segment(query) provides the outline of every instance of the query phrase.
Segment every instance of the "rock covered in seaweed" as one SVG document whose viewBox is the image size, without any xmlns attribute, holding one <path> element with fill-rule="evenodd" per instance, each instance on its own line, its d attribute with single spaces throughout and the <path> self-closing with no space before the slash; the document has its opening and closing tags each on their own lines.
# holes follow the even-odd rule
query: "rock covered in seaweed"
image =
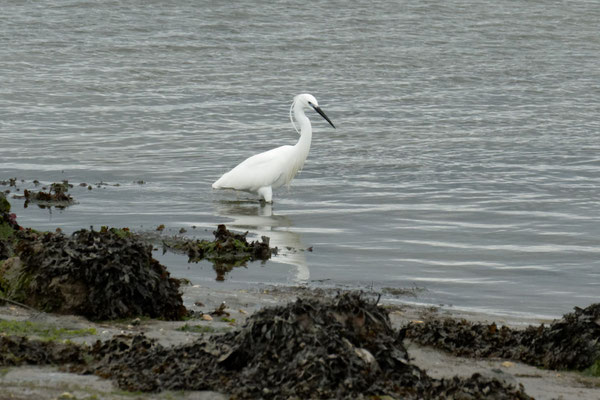
<svg viewBox="0 0 600 400">
<path fill-rule="evenodd" d="M 24 198 L 25 200 L 24 207 L 27 208 L 30 202 L 36 203 L 41 208 L 52 207 L 52 206 L 63 209 L 75 203 L 72 197 L 67 191 L 74 186 L 65 180 L 66 181 L 52 183 L 47 191 L 42 190 L 38 191 L 34 191 L 26 189 L 23 192 L 23 196 L 13 196 L 16 198 Z"/>
<path fill-rule="evenodd" d="M 124 318 L 143 315 L 171 320 L 181 319 L 187 313 L 178 289 L 180 282 L 170 277 L 167 269 L 152 257 L 152 246 L 144 243 L 132 236 L 114 229 L 104 229 L 100 231 L 81 230 L 68 237 L 60 233 L 37 233 L 30 231 L 19 232 L 14 257 L 4 271 L 2 283 L 4 292 L 12 299 L 45 311 L 79 314 L 93 320 Z"/>
<path fill-rule="evenodd" d="M 173 250 L 183 252 L 188 255 L 189 262 L 198 262 L 205 259 L 213 263 L 217 274 L 217 280 L 224 280 L 226 273 L 230 271 L 235 267 L 244 265 L 249 261 L 253 261 L 260 260 L 265 261 L 271 258 L 272 254 L 276 254 L 278 248 L 271 248 L 269 245 L 270 241 L 268 237 L 262 236 L 260 241 L 256 241 L 248 242 L 246 238 L 248 232 L 241 234 L 235 233 L 228 230 L 225 225 L 220 224 L 213 233 L 215 237 L 214 241 L 202 240 L 190 240 L 179 237 L 163 239 L 163 250 Z"/>
</svg>

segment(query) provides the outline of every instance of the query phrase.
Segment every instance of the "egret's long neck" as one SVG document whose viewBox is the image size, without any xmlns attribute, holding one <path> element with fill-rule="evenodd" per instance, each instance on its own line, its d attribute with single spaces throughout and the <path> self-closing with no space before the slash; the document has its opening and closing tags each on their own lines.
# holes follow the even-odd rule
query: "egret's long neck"
<svg viewBox="0 0 600 400">
<path fill-rule="evenodd" d="M 299 153 L 303 155 L 302 160 L 303 162 L 305 160 L 309 152 L 312 138 L 312 129 L 310 121 L 308 117 L 304 113 L 301 107 L 294 107 L 294 116 L 296 120 L 300 126 L 300 138 L 295 146 L 299 148 Z"/>
<path fill-rule="evenodd" d="M 300 126 L 300 138 L 294 147 L 294 158 L 291 163 L 288 164 L 287 176 L 285 178 L 285 184 L 289 185 L 289 184 L 296 174 L 301 170 L 308 155 L 310 148 L 312 136 L 312 130 L 310 121 L 303 111 L 301 105 L 296 104 L 293 110 L 295 119 Z"/>
</svg>

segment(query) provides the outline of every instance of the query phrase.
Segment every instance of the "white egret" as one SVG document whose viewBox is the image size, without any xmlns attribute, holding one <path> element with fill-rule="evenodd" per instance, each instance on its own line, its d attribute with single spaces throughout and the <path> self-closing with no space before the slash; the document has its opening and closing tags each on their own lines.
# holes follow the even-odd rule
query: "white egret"
<svg viewBox="0 0 600 400">
<path fill-rule="evenodd" d="M 304 113 L 305 109 L 313 109 L 317 112 L 334 128 L 336 127 L 320 108 L 315 97 L 309 94 L 301 94 L 294 97 L 290 110 L 290 119 L 295 129 L 301 135 L 295 146 L 285 145 L 250 157 L 225 174 L 211 185 L 213 189 L 232 189 L 256 193 L 263 198 L 265 202 L 272 203 L 272 190 L 283 185 L 289 185 L 292 180 L 304 164 L 309 152 L 312 138 L 312 129 L 310 120 Z M 291 112 L 300 126 L 299 132 L 294 123 Z"/>
</svg>

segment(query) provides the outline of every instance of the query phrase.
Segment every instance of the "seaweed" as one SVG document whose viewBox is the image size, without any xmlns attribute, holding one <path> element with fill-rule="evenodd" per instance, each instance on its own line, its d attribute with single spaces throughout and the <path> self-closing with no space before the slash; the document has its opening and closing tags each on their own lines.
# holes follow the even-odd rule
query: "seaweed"
<svg viewBox="0 0 600 400">
<path fill-rule="evenodd" d="M 63 209 L 70 205 L 74 204 L 73 198 L 66 192 L 74 186 L 66 180 L 51 184 L 48 190 L 45 186 L 39 191 L 35 191 L 24 189 L 23 195 L 13 195 L 13 198 L 20 199 L 25 199 L 24 207 L 27 208 L 30 203 L 35 203 L 41 208 L 50 208 L 53 206 L 57 208 Z M 16 186 L 16 177 L 15 180 L 10 180 L 10 185 L 15 187 L 19 190 Z M 39 185 L 39 181 L 35 180 L 33 182 L 36 187 Z M 3 180 L 0 184 L 7 184 Z"/>
<path fill-rule="evenodd" d="M 260 260 L 265 261 L 271 258 L 272 255 L 277 253 L 277 248 L 272 248 L 269 246 L 270 240 L 267 236 L 262 236 L 260 241 L 253 241 L 249 243 L 246 238 L 248 232 L 241 234 L 234 233 L 228 230 L 225 225 L 221 224 L 217 228 L 213 233 L 215 237 L 214 241 L 202 240 L 191 240 L 179 237 L 173 238 L 163 239 L 163 252 L 169 250 L 183 252 L 188 255 L 188 262 L 198 262 L 205 259 L 213 263 L 219 281 L 224 280 L 227 273 L 236 267 L 245 266 L 248 261 L 253 261 Z"/>
<path fill-rule="evenodd" d="M 480 374 L 476 373 L 468 378 L 463 378 L 455 377 L 448 379 L 432 380 L 432 384 L 426 396 L 420 398 L 437 399 L 468 399 L 505 400 L 534 399 L 525 393 L 522 384 L 518 387 L 512 386 L 498 380 L 485 377 Z"/>
<path fill-rule="evenodd" d="M 576 307 L 574 312 L 564 315 L 562 319 L 554 321 L 550 326 L 530 326 L 523 330 L 516 330 L 505 326 L 499 327 L 495 324 L 472 323 L 465 320 L 442 319 L 430 319 L 418 324 L 412 323 L 406 327 L 408 337 L 420 344 L 434 346 L 459 356 L 480 357 L 498 357 L 519 360 L 531 365 L 560 370 L 568 369 L 583 370 L 591 367 L 600 361 L 600 302 L 583 309 Z"/>
<path fill-rule="evenodd" d="M 4 193 L 0 193 L 0 261 L 9 258 L 13 252 L 15 231 L 23 230 L 16 221 L 16 216 L 14 213 L 10 213 L 11 206 Z"/>
<path fill-rule="evenodd" d="M 63 343 L 55 341 L 31 340 L 24 336 L 12 336 L 0 335 L 0 366 L 16 366 L 25 364 L 38 365 L 43 365 L 54 364 L 58 365 L 67 364 L 81 364 L 85 363 L 84 355 L 87 354 L 87 348 L 70 343 Z"/>
<path fill-rule="evenodd" d="M 34 202 L 41 208 L 53 206 L 60 208 L 64 208 L 74 203 L 73 198 L 67 193 L 70 187 L 74 186 L 70 184 L 66 180 L 60 183 L 52 183 L 47 192 L 42 190 L 38 191 L 32 191 L 25 189 L 22 198 L 26 199 L 24 206 L 26 209 L 30 202 Z M 16 196 L 14 197 L 21 198 L 20 196 Z"/>
<path fill-rule="evenodd" d="M 170 320 L 180 320 L 187 312 L 182 301 L 178 280 L 171 278 L 166 268 L 152 257 L 152 246 L 144 243 L 121 230 L 104 229 L 99 232 L 92 230 L 79 230 L 69 237 L 61 233 L 38 233 L 28 230 L 17 233 L 18 240 L 15 250 L 18 262 L 13 262 L 3 273 L 3 287 L 9 299 L 22 302 L 32 307 L 46 311 L 83 315 L 92 320 L 104 320 L 133 317 L 141 315 Z"/>
<path fill-rule="evenodd" d="M 56 364 L 72 372 L 95 375 L 115 381 L 121 389 L 131 391 L 156 392 L 164 390 L 210 390 L 228 393 L 233 398 L 263 398 L 268 399 L 311 398 L 486 399 L 532 399 L 521 388 L 476 374 L 469 378 L 434 379 L 408 361 L 408 353 L 402 342 L 404 331 L 393 330 L 386 310 L 377 306 L 377 300 L 367 298 L 361 293 L 342 293 L 332 298 L 301 298 L 287 305 L 264 309 L 252 315 L 241 329 L 218 335 L 202 336 L 194 342 L 168 348 L 143 335 L 118 335 L 104 342 L 99 340 L 91 346 L 33 340 L 16 336 L 0 336 L 0 366 L 31 364 L 39 365 Z M 188 331 L 205 330 L 185 325 L 181 330 Z"/>
<path fill-rule="evenodd" d="M 447 398 L 451 394 L 456 398 L 529 399 L 522 389 L 477 375 L 467 379 L 435 380 L 408 361 L 408 354 L 402 343 L 404 331 L 396 331 L 391 326 L 387 312 L 359 293 L 343 293 L 331 299 L 302 298 L 284 306 L 263 309 L 250 317 L 241 329 L 207 339 L 202 338 L 190 344 L 166 348 L 142 335 L 116 337 L 106 342 L 98 342 L 89 350 L 93 361 L 84 366 L 76 366 L 77 372 L 92 373 L 114 380 L 121 389 L 134 391 L 189 390 L 214 390 L 228 393 L 234 398 L 255 398 L 276 399 L 299 398 L 346 398 L 387 396 L 391 398 Z"/>
<path fill-rule="evenodd" d="M 10 178 L 7 180 L 0 180 L 0 185 L 12 187 L 16 187 L 17 180 L 16 176 L 15 178 Z"/>
<path fill-rule="evenodd" d="M 0 192 L 0 213 L 4 214 L 10 212 L 11 207 L 10 204 L 6 198 L 5 194 Z"/>
</svg>

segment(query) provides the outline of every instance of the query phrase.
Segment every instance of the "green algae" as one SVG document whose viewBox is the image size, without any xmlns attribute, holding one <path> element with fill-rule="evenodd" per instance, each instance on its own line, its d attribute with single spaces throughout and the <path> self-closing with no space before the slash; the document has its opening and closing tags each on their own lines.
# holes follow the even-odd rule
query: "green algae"
<svg viewBox="0 0 600 400">
<path fill-rule="evenodd" d="M 14 229 L 6 222 L 0 222 L 0 240 L 8 240 L 13 238 L 14 236 Z"/>
<path fill-rule="evenodd" d="M 0 193 L 0 213 L 6 213 L 10 212 L 11 206 L 4 194 L 5 193 Z"/>
<path fill-rule="evenodd" d="M 37 337 L 41 340 L 61 340 L 90 335 L 96 335 L 96 329 L 94 328 L 72 329 L 62 328 L 52 325 L 28 321 L 4 320 L 0 320 L 0 334 L 9 335 L 33 337 Z"/>
<path fill-rule="evenodd" d="M 14 235 L 14 229 L 9 222 L 10 222 L 10 216 L 8 213 L 10 212 L 11 206 L 4 194 L 0 192 L 0 240 L 6 240 L 11 239 Z"/>
<path fill-rule="evenodd" d="M 600 377 L 600 359 L 597 359 L 591 366 L 583 371 L 584 374 L 589 376 Z"/>
<path fill-rule="evenodd" d="M 28 296 L 27 289 L 29 286 L 32 279 L 31 275 L 21 270 L 19 266 L 12 268 L 8 268 L 1 273 L 0 280 L 0 289 L 7 299 L 22 303 L 26 301 Z M 47 309 L 46 309 L 42 311 L 52 311 Z"/>
</svg>

